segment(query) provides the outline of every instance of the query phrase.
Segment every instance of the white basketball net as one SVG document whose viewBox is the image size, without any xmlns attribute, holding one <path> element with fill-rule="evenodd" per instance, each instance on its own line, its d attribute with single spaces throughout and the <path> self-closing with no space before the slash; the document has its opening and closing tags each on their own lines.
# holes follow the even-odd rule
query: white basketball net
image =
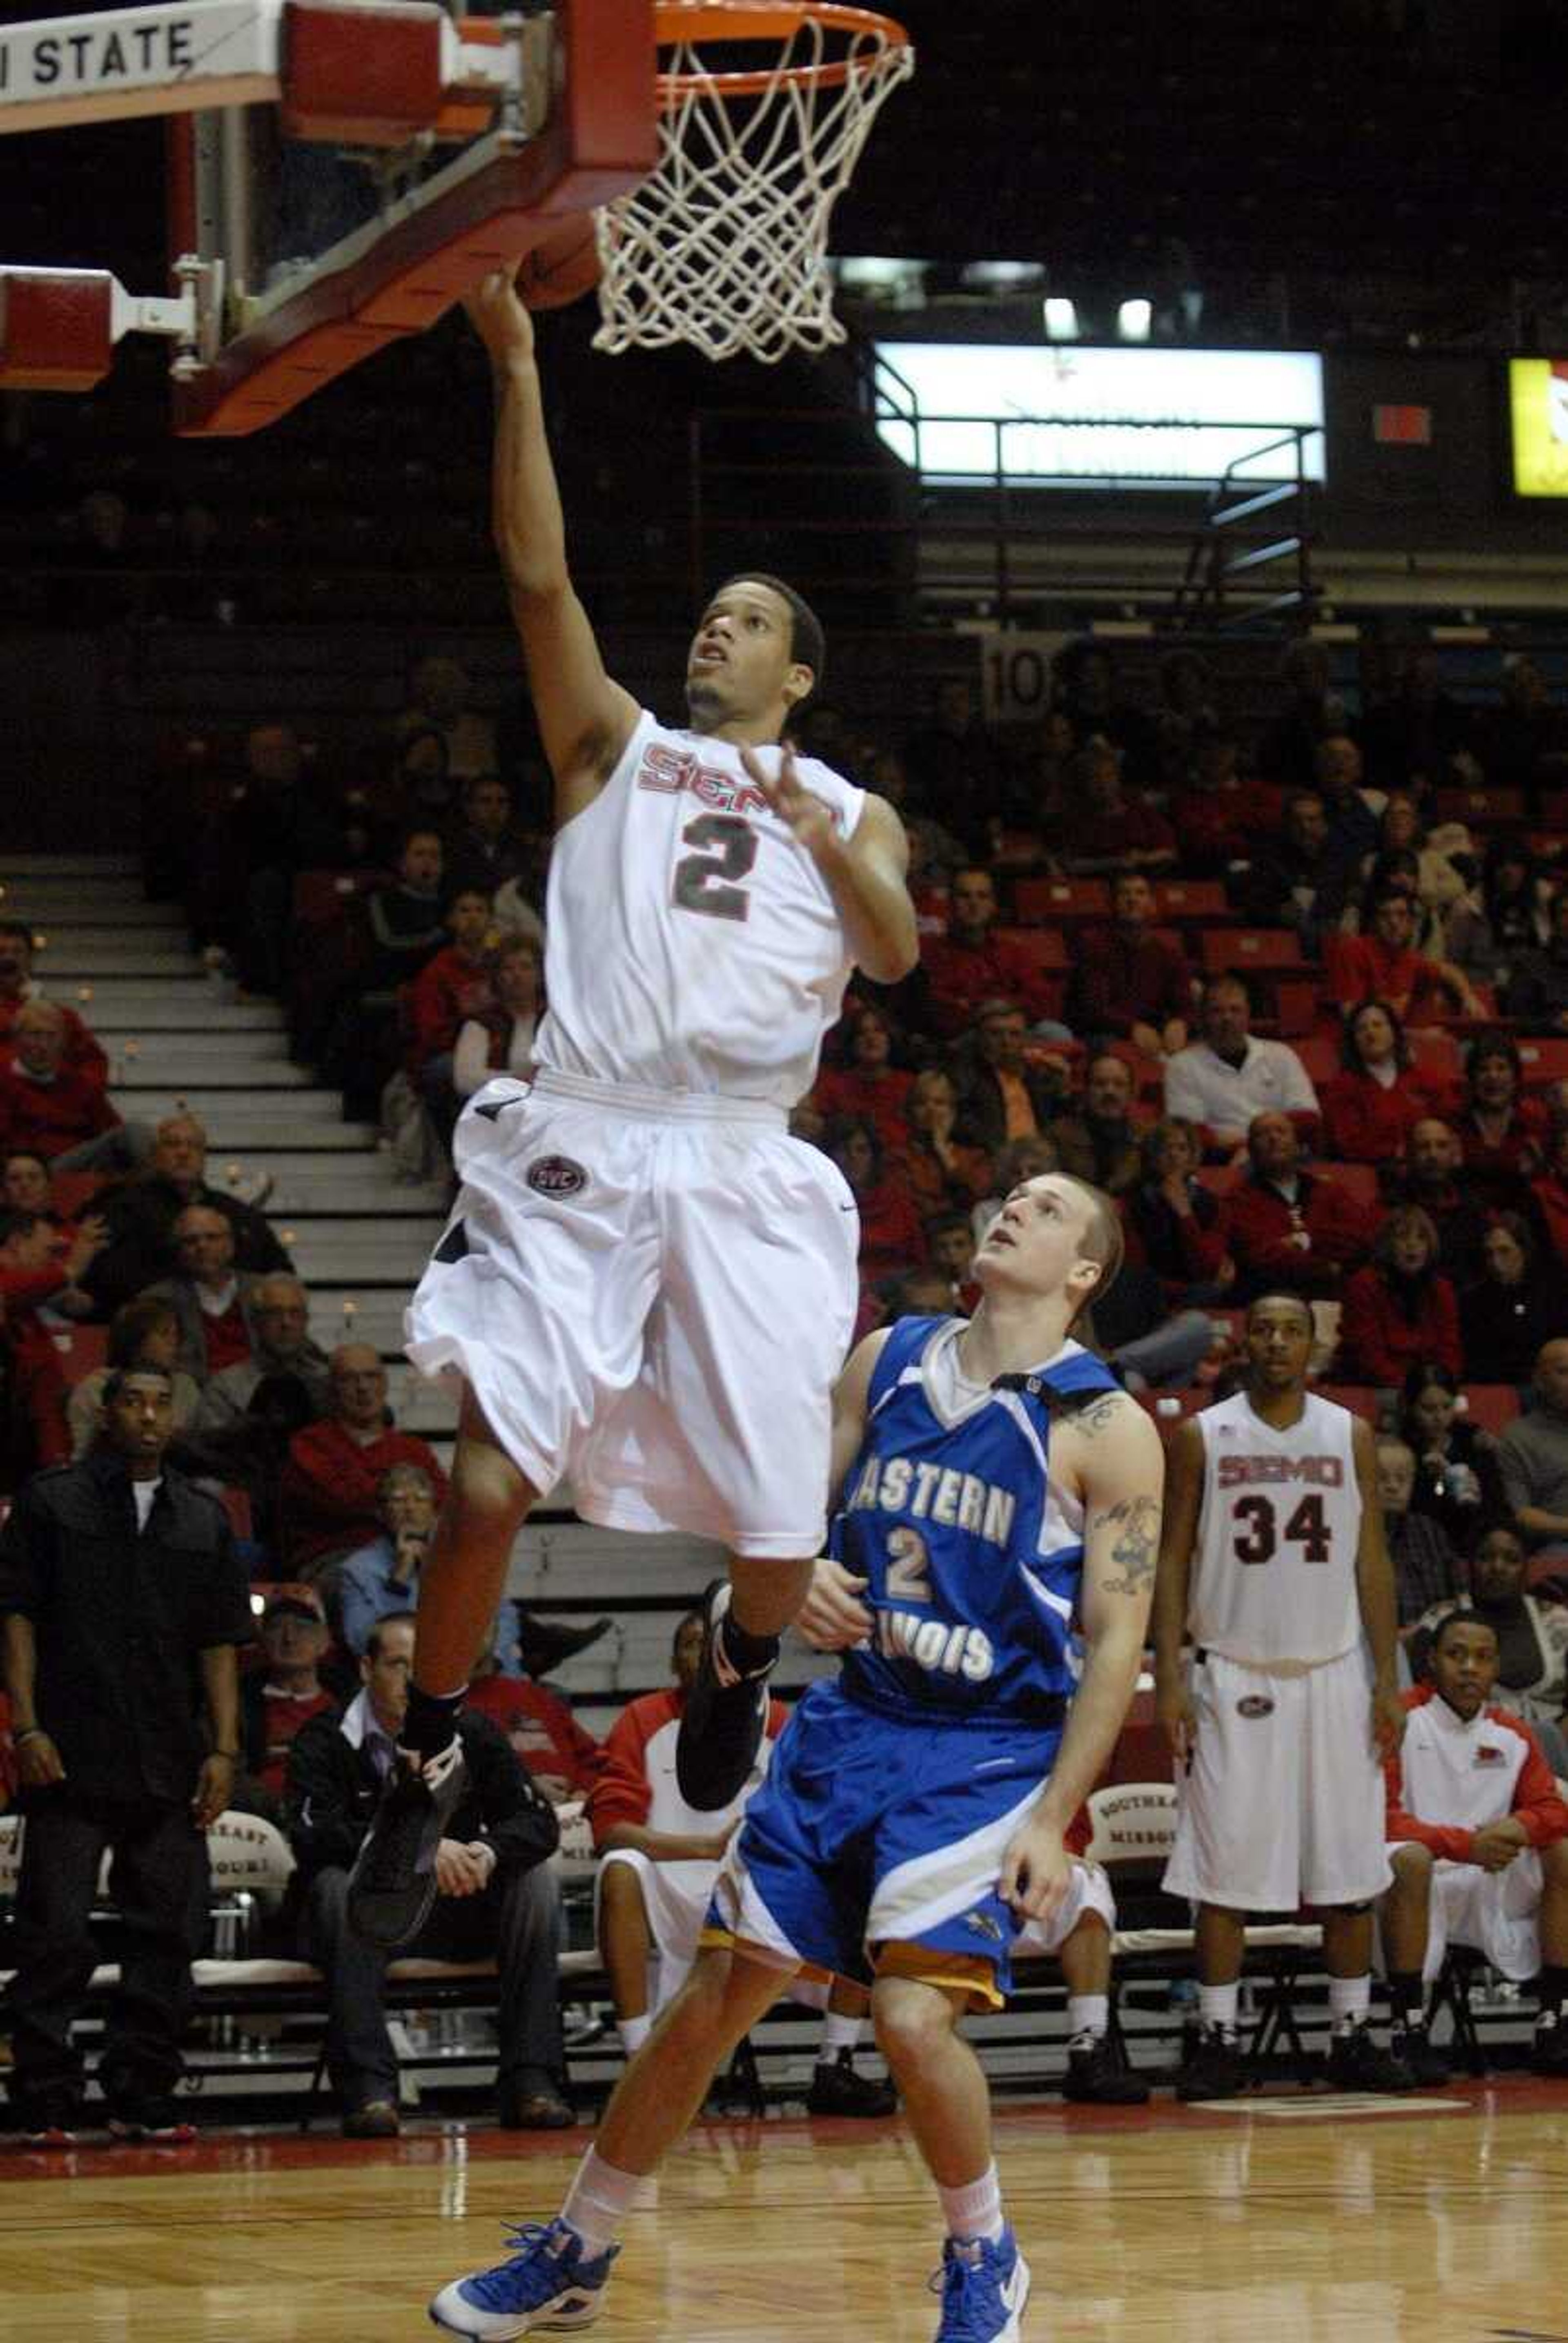
<svg viewBox="0 0 1568 2343">
<path fill-rule="evenodd" d="M 653 173 L 638 188 L 595 214 L 602 274 L 595 347 L 611 353 L 688 342 L 716 361 L 744 354 L 772 363 L 791 350 L 819 351 L 847 337 L 834 313 L 826 246 L 832 206 L 847 184 L 883 99 L 913 70 L 913 51 L 884 20 L 868 15 L 854 24 L 822 22 L 802 10 L 798 23 L 767 45 L 748 43 L 744 63 L 749 76 L 765 77 L 761 89 L 739 93 L 722 78 L 736 65 L 736 45 L 725 46 L 722 65 L 695 39 L 673 46 L 661 58 L 660 153 Z"/>
</svg>

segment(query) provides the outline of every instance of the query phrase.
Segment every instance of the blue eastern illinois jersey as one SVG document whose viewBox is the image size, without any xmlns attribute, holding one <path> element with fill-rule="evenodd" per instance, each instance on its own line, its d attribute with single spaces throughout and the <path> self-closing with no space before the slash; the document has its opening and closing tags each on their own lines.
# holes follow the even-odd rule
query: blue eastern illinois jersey
<svg viewBox="0 0 1568 2343">
<path fill-rule="evenodd" d="M 904 1319 L 890 1333 L 870 1380 L 865 1440 L 841 1489 L 830 1551 L 868 1584 L 862 1600 L 876 1619 L 871 1639 L 843 1657 L 844 1690 L 879 1709 L 912 1718 L 1044 1721 L 1073 1693 L 1079 1674 L 1071 1628 L 1083 1564 L 1081 1507 L 1050 1482 L 1049 1454 L 1052 1407 L 1121 1387 L 1102 1361 L 1072 1342 L 1035 1372 L 962 1393 L 952 1363 L 961 1320 Z"/>
</svg>

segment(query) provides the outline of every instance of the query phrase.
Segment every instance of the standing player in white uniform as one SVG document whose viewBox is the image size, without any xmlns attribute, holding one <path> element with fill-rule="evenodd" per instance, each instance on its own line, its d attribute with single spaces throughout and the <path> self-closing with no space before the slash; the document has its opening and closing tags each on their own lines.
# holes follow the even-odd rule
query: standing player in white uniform
<svg viewBox="0 0 1568 2343">
<path fill-rule="evenodd" d="M 406 1748 L 356 1870 L 352 1909 L 363 1935 L 392 1945 L 420 1924 L 459 1758 L 452 1724 L 529 1505 L 566 1475 L 586 1517 L 624 1528 L 687 1530 L 723 1540 L 733 1557 L 730 1583 L 711 1594 L 702 1673 L 682 1723 L 680 1786 L 700 1810 L 726 1806 L 751 1770 L 779 1634 L 803 1603 L 823 1536 L 833 1386 L 852 1332 L 859 1224 L 850 1192 L 827 1157 L 788 1136 L 788 1111 L 809 1088 L 852 965 L 886 982 L 909 973 L 919 953 L 903 830 L 890 807 L 777 744 L 822 672 L 822 631 L 807 606 L 781 581 L 746 572 L 721 586 L 702 616 L 688 658 L 689 729 L 665 729 L 609 676 L 569 576 L 529 316 L 505 273 L 487 277 L 468 307 L 496 368 L 495 528 L 556 795 L 557 834 L 548 885 L 547 995 L 531 1083 L 496 1079 L 468 1105 L 457 1137 L 461 1194 L 408 1312 L 408 1355 L 423 1371 L 457 1370 L 466 1388 L 449 1493 L 423 1572 Z"/>
<path fill-rule="evenodd" d="M 1181 2098 L 1234 2097 L 1246 2079 L 1237 2036 L 1238 1990 L 1248 1913 L 1291 1913 L 1303 1901 L 1322 1909 L 1332 2024 L 1330 2077 L 1343 2089 L 1408 2090 L 1414 2079 L 1368 2032 L 1373 1901 L 1388 1885 L 1381 1758 L 1398 1751 L 1406 1719 L 1396 1684 L 1395 1592 L 1382 1534 L 1372 1427 L 1305 1386 L 1313 1332 L 1309 1304 L 1277 1292 L 1256 1299 L 1247 1313 L 1245 1389 L 1185 1423 L 1173 1441 L 1155 1606 L 1157 1709 L 1178 1759 L 1180 1798 L 1176 1837 L 1163 1885 L 1196 1902 L 1201 2038 L 1177 2078 Z M 1190 1640 L 1195 1654 L 1188 1677 L 1182 1646 Z"/>
</svg>

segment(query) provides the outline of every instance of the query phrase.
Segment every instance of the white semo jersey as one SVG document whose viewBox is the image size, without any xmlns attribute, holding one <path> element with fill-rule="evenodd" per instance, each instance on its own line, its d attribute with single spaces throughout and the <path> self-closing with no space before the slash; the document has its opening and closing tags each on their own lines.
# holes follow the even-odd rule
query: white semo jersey
<svg viewBox="0 0 1568 2343">
<path fill-rule="evenodd" d="M 815 865 L 746 773 L 737 745 L 662 726 L 646 710 L 600 794 L 557 834 L 548 877 L 546 986 L 548 1007 L 535 1042 L 537 1066 L 597 1081 L 764 1100 L 789 1110 L 814 1081 L 822 1035 L 837 1020 L 851 965 L 839 913 Z M 827 804 L 846 840 L 859 821 L 865 794 L 817 759 L 798 759 L 800 783 Z M 780 749 L 771 745 L 754 751 L 769 779 L 779 769 Z"/>
<path fill-rule="evenodd" d="M 1349 1410 L 1309 1393 L 1300 1421 L 1282 1431 L 1257 1416 L 1243 1393 L 1195 1416 L 1205 1445 L 1204 1477 L 1189 1602 L 1189 1628 L 1194 1645 L 1252 1665 L 1317 1665 L 1355 1648 L 1362 1635 L 1356 1566 L 1362 1508 L 1353 1454 L 1354 1419 Z"/>
</svg>

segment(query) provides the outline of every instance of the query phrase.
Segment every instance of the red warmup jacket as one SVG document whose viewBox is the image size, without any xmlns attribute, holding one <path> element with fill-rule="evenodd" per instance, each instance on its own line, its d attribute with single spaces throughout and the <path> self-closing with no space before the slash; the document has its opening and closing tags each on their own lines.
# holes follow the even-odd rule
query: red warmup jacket
<svg viewBox="0 0 1568 2343">
<path fill-rule="evenodd" d="M 1370 1219 L 1358 1202 L 1326 1176 L 1300 1174 L 1296 1213 L 1274 1187 L 1260 1183 L 1249 1172 L 1225 1201 L 1224 1224 L 1227 1246 L 1241 1275 L 1254 1292 L 1261 1280 L 1278 1278 L 1294 1291 L 1322 1295 L 1338 1291 L 1341 1270 L 1365 1258 L 1374 1234 Z M 1304 1247 L 1292 1241 L 1299 1228 L 1310 1241 Z"/>
<path fill-rule="evenodd" d="M 819 1071 L 812 1095 L 820 1112 L 827 1118 L 849 1117 L 871 1123 L 884 1151 L 896 1151 L 909 1144 L 910 1134 L 904 1109 L 914 1077 L 907 1071 L 890 1068 L 877 1077 L 869 1077 L 856 1070 L 828 1067 Z"/>
<path fill-rule="evenodd" d="M 1529 1724 L 1494 1704 L 1480 1712 L 1487 1724 L 1524 1742 L 1526 1747 L 1512 1788 L 1508 1814 L 1495 1817 L 1521 1823 L 1533 1847 L 1539 1849 L 1568 1836 L 1568 1813 L 1549 1765 Z M 1385 1792 L 1385 1836 L 1389 1842 L 1414 1841 L 1427 1846 L 1436 1859 L 1464 1864 L 1472 1858 L 1474 1828 L 1419 1820 L 1406 1809 L 1402 1757 L 1398 1754 L 1383 1760 Z M 1402 1694 L 1406 1711 L 1418 1711 L 1438 1697 L 1434 1686 L 1423 1684 Z"/>
<path fill-rule="evenodd" d="M 438 1501 L 446 1493 L 447 1478 L 434 1452 L 420 1436 L 389 1428 L 369 1444 L 360 1444 L 336 1419 L 323 1419 L 294 1434 L 280 1478 L 279 1494 L 289 1575 L 307 1575 L 314 1564 L 326 1556 L 350 1551 L 381 1534 L 383 1526 L 377 1508 L 377 1483 L 394 1464 L 413 1463 L 430 1474 Z"/>
<path fill-rule="evenodd" d="M 1328 1157 L 1360 1163 L 1381 1163 L 1402 1156 L 1410 1131 L 1422 1119 L 1442 1114 L 1449 1099 L 1448 1087 L 1408 1067 L 1402 1070 L 1392 1085 L 1386 1088 L 1367 1075 L 1347 1071 L 1333 1076 L 1320 1092 L 1322 1121 L 1322 1151 Z"/>
<path fill-rule="evenodd" d="M 432 1058 L 454 1050 L 463 1021 L 477 1013 L 477 1004 L 489 996 L 483 968 L 460 952 L 455 944 L 438 950 L 411 981 L 407 992 L 409 1039 L 407 1071 L 417 1074 Z"/>
<path fill-rule="evenodd" d="M 684 1835 L 704 1826 L 680 1799 L 672 1770 L 676 1732 L 685 1704 L 685 1694 L 676 1686 L 634 1699 L 614 1722 L 600 1748 L 598 1770 L 585 1809 L 597 1849 L 602 1849 L 612 1828 L 623 1824 Z M 770 1698 L 767 1727 L 768 1737 L 775 1743 L 788 1720 L 789 1711 L 781 1702 Z M 709 1818 L 709 1826 L 716 1828 L 735 1811 L 731 1806 Z"/>
<path fill-rule="evenodd" d="M 1370 1265 L 1352 1274 L 1343 1290 L 1337 1369 L 1342 1380 L 1377 1385 L 1400 1385 L 1412 1364 L 1434 1361 L 1457 1377 L 1462 1373 L 1462 1354 L 1457 1300 L 1452 1282 L 1439 1272 L 1425 1282 L 1415 1317 L 1407 1316 L 1396 1292 L 1379 1266 Z"/>
<path fill-rule="evenodd" d="M 121 1118 L 109 1104 L 101 1083 L 85 1074 L 61 1069 L 51 1083 L 37 1082 L 9 1065 L 0 1066 L 0 1150 L 27 1150 L 48 1161 L 101 1133 L 121 1127 Z"/>
<path fill-rule="evenodd" d="M 1400 1009 L 1405 1022 L 1444 1021 L 1458 1013 L 1434 961 L 1412 949 L 1392 949 L 1373 933 L 1330 937 L 1325 946 L 1325 963 L 1332 999 L 1342 1007 L 1373 999 L 1387 1001 Z"/>
</svg>

